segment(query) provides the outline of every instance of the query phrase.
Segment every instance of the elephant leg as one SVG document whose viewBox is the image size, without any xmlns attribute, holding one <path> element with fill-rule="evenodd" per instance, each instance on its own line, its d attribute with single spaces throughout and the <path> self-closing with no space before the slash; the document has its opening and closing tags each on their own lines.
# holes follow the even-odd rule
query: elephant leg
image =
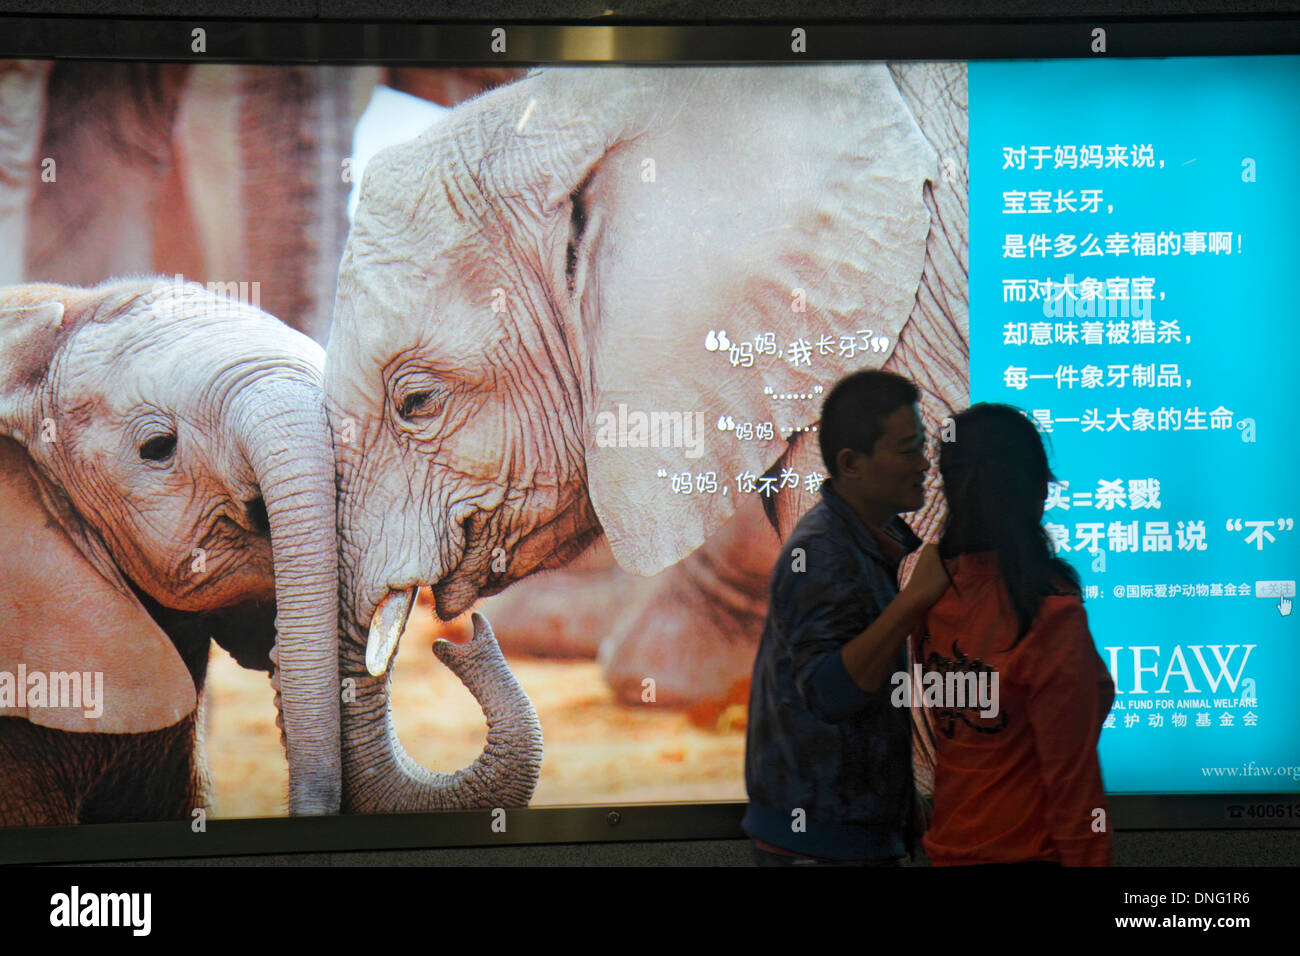
<svg viewBox="0 0 1300 956">
<path fill-rule="evenodd" d="M 220 281 L 249 280 L 259 283 L 259 306 L 322 344 L 327 340 L 334 303 L 337 272 L 348 230 L 346 211 L 350 182 L 345 178 L 344 161 L 349 157 L 361 76 L 356 69 L 331 67 L 242 66 L 234 68 L 237 109 L 237 146 L 241 175 L 239 224 L 228 234 L 241 238 L 243 269 L 237 276 L 213 276 Z"/>
<path fill-rule="evenodd" d="M 604 674 L 618 701 L 642 706 L 648 678 L 654 680 L 654 703 L 671 707 L 693 707 L 747 699 L 746 690 L 767 610 L 767 584 L 780 545 L 764 514 L 758 496 L 745 503 L 721 529 L 687 557 L 650 580 L 654 589 L 627 615 L 621 619 L 599 650 Z"/>
<path fill-rule="evenodd" d="M 485 599 L 476 608 L 493 622 L 503 652 L 536 657 L 595 660 L 599 647 L 618 619 L 642 604 L 656 588 L 655 579 L 644 578 L 621 571 L 602 537 L 572 563 L 563 568 L 534 575 L 515 584 L 497 596 Z"/>
<path fill-rule="evenodd" d="M 75 824 L 84 784 L 78 777 L 86 760 L 86 735 L 73 734 L 33 724 L 22 716 L 0 717 L 0 827 L 59 825 Z"/>
<path fill-rule="evenodd" d="M 104 768 L 81 801 L 77 820 L 82 823 L 137 822 L 190 819 L 193 809 L 207 809 L 205 782 L 195 747 L 198 716 L 196 711 L 171 727 L 143 734 L 98 735 L 94 745 Z"/>
<path fill-rule="evenodd" d="M 82 792 L 77 805 L 77 822 L 90 823 L 189 820 L 194 809 L 209 809 L 210 778 L 200 743 L 209 708 L 205 684 L 212 642 L 207 634 L 238 615 L 242 608 L 216 615 L 189 615 L 155 607 L 158 618 L 168 623 L 171 641 L 194 682 L 198 698 L 197 708 L 179 723 L 153 732 L 121 734 L 70 734 L 65 737 L 85 738 L 71 742 L 85 751 Z M 250 619 L 244 628 L 250 643 L 260 646 L 266 643 L 254 630 Z"/>
<path fill-rule="evenodd" d="M 89 783 L 78 805 L 77 822 L 90 823 L 189 820 L 195 809 L 209 810 L 210 778 L 200 742 L 208 711 L 208 696 L 204 691 L 210 648 L 209 639 L 198 636 L 204 628 L 197 617 L 172 638 L 194 681 L 199 695 L 197 709 L 175 725 L 156 731 L 134 734 L 90 734 L 92 751 L 100 770 Z"/>
<path fill-rule="evenodd" d="M 142 734 L 74 733 L 36 725 L 20 717 L 0 717 L 0 827 L 161 821 L 189 819 L 194 808 L 206 807 L 206 782 L 194 748 L 196 713 L 170 727 Z"/>
<path fill-rule="evenodd" d="M 48 100 L 40 156 L 53 161 L 47 180 L 43 174 L 32 204 L 26 263 L 26 279 L 90 286 L 114 276 L 153 271 L 155 242 L 154 230 L 172 157 L 173 127 L 190 67 L 185 65 L 59 62 L 51 69 L 47 86 Z"/>
<path fill-rule="evenodd" d="M 36 164 L 44 118 L 48 62 L 0 61 L 0 286 L 21 283 L 24 278 L 24 252 L 27 243 L 29 210 L 34 188 L 38 179 Z"/>
</svg>

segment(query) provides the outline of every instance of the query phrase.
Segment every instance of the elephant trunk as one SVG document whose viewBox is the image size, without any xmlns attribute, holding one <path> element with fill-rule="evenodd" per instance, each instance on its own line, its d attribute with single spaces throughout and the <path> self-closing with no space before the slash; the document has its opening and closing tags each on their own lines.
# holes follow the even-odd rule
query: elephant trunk
<svg viewBox="0 0 1300 956">
<path fill-rule="evenodd" d="M 474 808 L 520 807 L 528 804 L 540 773 L 542 754 L 541 727 L 532 704 L 508 668 L 486 618 L 474 613 L 474 638 L 468 646 L 438 640 L 433 651 L 469 689 L 483 709 L 488 725 L 486 747 L 470 766 L 452 774 L 426 770 L 406 753 L 393 727 L 390 697 L 391 668 L 375 678 L 366 667 L 366 633 L 354 624 L 351 639 L 343 643 L 340 661 L 342 673 L 353 681 L 355 696 L 343 707 L 344 809 L 349 812 L 398 812 Z M 412 601 L 413 591 L 404 597 Z"/>
<path fill-rule="evenodd" d="M 277 381 L 272 389 L 249 389 L 236 418 L 239 438 L 261 491 L 269 522 L 275 579 L 276 629 L 272 679 L 289 770 L 289 810 L 293 815 L 338 813 L 341 795 L 340 724 L 340 687 L 338 671 L 338 578 L 335 521 L 335 478 L 332 442 L 319 382 L 307 380 L 300 383 Z"/>
</svg>

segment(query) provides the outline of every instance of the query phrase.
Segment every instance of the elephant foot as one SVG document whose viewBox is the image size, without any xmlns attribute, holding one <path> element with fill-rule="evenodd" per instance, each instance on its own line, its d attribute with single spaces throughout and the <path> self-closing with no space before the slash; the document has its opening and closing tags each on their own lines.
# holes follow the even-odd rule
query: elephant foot
<svg viewBox="0 0 1300 956">
<path fill-rule="evenodd" d="M 608 684 L 620 702 L 639 707 L 652 702 L 661 706 L 690 708 L 693 721 L 712 727 L 720 724 L 734 729 L 737 722 L 736 706 L 747 704 L 749 681 L 768 606 L 767 583 L 780 547 L 758 498 L 742 507 L 720 532 L 682 561 L 650 580 L 653 590 L 639 608 L 624 618 L 601 646 L 599 658 Z"/>
<path fill-rule="evenodd" d="M 618 619 L 647 598 L 653 579 L 640 578 L 619 569 L 602 538 L 577 560 L 563 569 L 540 573 L 514 584 L 502 593 L 481 601 L 476 608 L 492 620 L 502 650 L 507 654 L 560 659 L 595 659 L 602 640 L 609 634 Z"/>
<path fill-rule="evenodd" d="M 688 708 L 687 715 L 693 725 L 702 729 L 722 734 L 745 731 L 747 727 L 748 709 L 751 681 L 751 677 L 747 675 L 734 681 L 722 698 L 704 700 Z"/>
</svg>

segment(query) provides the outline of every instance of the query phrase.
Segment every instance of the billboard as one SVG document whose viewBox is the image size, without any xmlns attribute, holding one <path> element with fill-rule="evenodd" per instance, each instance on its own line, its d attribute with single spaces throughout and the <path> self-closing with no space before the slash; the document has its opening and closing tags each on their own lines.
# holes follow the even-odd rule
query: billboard
<svg viewBox="0 0 1300 956">
<path fill-rule="evenodd" d="M 0 423 L 5 509 L 0 646 L 0 821 L 8 826 L 470 808 L 742 801 L 748 685 L 781 538 L 814 502 L 825 473 L 816 436 L 821 399 L 837 379 L 859 368 L 887 368 L 917 382 L 928 435 L 973 401 L 1017 404 L 1050 438 L 1055 474 L 1043 522 L 1083 578 L 1090 627 L 1117 688 L 1099 749 L 1111 794 L 1300 790 L 1294 701 L 1282 692 L 1296 565 L 1286 418 L 1296 399 L 1285 372 L 1286 211 L 1300 208 L 1284 159 L 1296 144 L 1296 57 L 1103 62 L 896 62 L 785 66 L 470 68 L 200 65 L 7 60 L 0 70 Z M 904 517 L 922 539 L 939 536 L 945 503 L 932 472 L 923 509 Z M 1091 88 L 1107 109 L 1063 109 L 1078 88 Z"/>
</svg>

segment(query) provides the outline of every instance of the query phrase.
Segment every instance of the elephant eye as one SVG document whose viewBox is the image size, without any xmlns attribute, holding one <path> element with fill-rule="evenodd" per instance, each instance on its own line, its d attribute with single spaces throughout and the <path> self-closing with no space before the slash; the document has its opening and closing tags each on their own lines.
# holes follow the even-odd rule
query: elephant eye
<svg viewBox="0 0 1300 956">
<path fill-rule="evenodd" d="M 177 436 L 173 433 L 153 437 L 142 443 L 139 448 L 139 455 L 142 460 L 165 461 L 171 458 L 175 451 L 177 443 Z"/>
<path fill-rule="evenodd" d="M 420 391 L 409 394 L 402 400 L 398 410 L 400 415 L 404 419 L 409 419 L 418 415 L 426 415 L 431 414 L 436 410 L 438 393 L 431 391 Z"/>
</svg>

